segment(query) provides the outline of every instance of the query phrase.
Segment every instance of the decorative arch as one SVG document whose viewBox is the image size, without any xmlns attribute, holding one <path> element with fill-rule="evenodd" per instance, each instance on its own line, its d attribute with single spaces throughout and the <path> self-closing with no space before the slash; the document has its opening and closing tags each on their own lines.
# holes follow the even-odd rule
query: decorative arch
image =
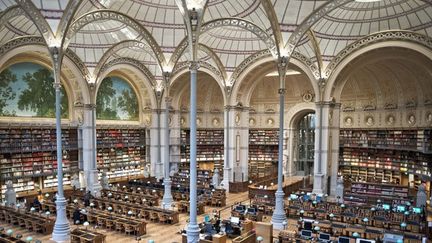
<svg viewBox="0 0 432 243">
<path fill-rule="evenodd" d="M 17 4 L 23 9 L 26 14 L 33 22 L 34 23 L 41 34 L 43 36 L 44 40 L 47 44 L 54 39 L 54 35 L 48 23 L 44 17 L 41 13 L 36 7 L 31 0 L 16 0 Z"/>
<path fill-rule="evenodd" d="M 83 0 L 69 0 L 67 5 L 64 11 L 56 32 L 56 37 L 61 39 L 62 41 L 62 45 L 63 45 L 66 32 L 72 22 L 72 19 L 79 7 L 82 1 Z"/>
<path fill-rule="evenodd" d="M 260 65 L 270 62 L 275 62 L 275 69 L 276 67 L 276 63 L 273 57 L 269 55 L 268 50 L 266 50 L 259 53 L 254 54 L 255 58 L 250 61 L 247 59 L 245 59 L 245 64 L 241 63 L 232 75 L 233 77 L 235 72 L 236 76 L 236 80 L 233 84 L 229 104 L 235 105 L 237 101 L 237 97 L 241 87 L 243 81 L 248 73 L 253 70 Z M 311 70 L 309 65 L 302 60 L 307 59 L 307 58 L 298 53 L 293 56 L 297 56 L 302 57 L 302 59 L 293 58 L 291 61 L 294 65 L 300 68 L 307 76 L 311 83 L 315 95 L 315 99 L 318 100 L 319 96 L 319 89 L 317 81 L 316 83 L 317 78 L 312 70 Z M 313 65 L 312 61 L 309 63 Z"/>
<path fill-rule="evenodd" d="M 101 71 L 96 83 L 95 89 L 94 102 L 96 101 L 97 91 L 104 78 L 108 77 L 109 75 L 117 70 L 126 69 L 131 71 L 139 77 L 143 82 L 138 83 L 131 80 L 131 78 L 127 78 L 127 80 L 134 89 L 139 99 L 140 104 L 141 106 L 144 99 L 140 90 L 144 89 L 148 91 L 152 109 L 156 109 L 158 103 L 156 97 L 153 84 L 151 81 L 141 68 L 133 63 L 125 61 L 122 61 L 122 59 L 131 59 L 129 58 L 119 58 L 107 63 Z M 134 58 L 130 60 L 135 61 Z"/>
<path fill-rule="evenodd" d="M 165 64 L 165 58 L 161 49 L 149 31 L 143 26 L 138 22 L 132 18 L 124 14 L 115 11 L 107 10 L 97 10 L 88 13 L 80 17 L 72 23 L 66 31 L 65 37 L 64 44 L 63 48 L 67 48 L 72 38 L 80 29 L 86 25 L 95 21 L 104 20 L 111 20 L 118 21 L 124 24 L 138 32 L 146 41 L 149 45 L 154 53 L 158 61 L 160 67 L 163 67 Z"/>
<path fill-rule="evenodd" d="M 220 59 L 214 51 L 209 47 L 205 45 L 200 43 L 197 48 L 210 56 L 216 64 L 219 71 L 223 77 L 224 80 L 227 80 L 227 76 L 225 68 L 222 63 Z M 178 63 L 178 61 L 188 46 L 188 42 L 187 38 L 184 38 L 180 44 L 177 47 L 170 59 L 168 66 L 176 68 L 176 66 Z"/>
<path fill-rule="evenodd" d="M 104 53 L 104 54 L 97 65 L 94 71 L 94 76 L 98 77 L 101 69 L 106 63 L 109 58 L 118 51 L 122 49 L 133 47 L 139 48 L 144 51 L 148 53 L 153 57 L 156 59 L 154 55 L 153 51 L 149 45 L 140 41 L 132 40 L 126 40 L 118 43 L 114 45 Z"/>
<path fill-rule="evenodd" d="M 223 99 L 226 105 L 227 101 L 227 96 L 224 83 L 222 77 L 215 72 L 216 68 L 209 64 L 204 62 L 199 62 L 200 67 L 199 70 L 208 74 L 217 82 L 220 88 L 223 95 Z M 189 70 L 189 64 L 188 62 L 184 62 L 182 63 L 178 63 L 182 65 L 177 65 L 177 67 L 173 72 L 173 74 L 170 80 L 170 86 L 172 86 L 178 79 L 181 75 L 188 72 Z"/>
<path fill-rule="evenodd" d="M 278 56 L 276 44 L 272 36 L 258 26 L 251 22 L 243 19 L 237 18 L 221 18 L 223 19 L 218 19 L 207 22 L 202 25 L 201 29 L 201 33 L 205 33 L 205 32 L 215 28 L 224 27 L 237 27 L 249 31 L 254 34 L 263 41 L 266 45 L 272 56 L 276 58 Z"/>
<path fill-rule="evenodd" d="M 279 22 L 272 3 L 270 0 L 261 0 L 261 3 L 265 11 L 271 25 L 272 32 L 276 42 L 276 46 L 277 52 L 280 57 L 280 51 L 283 47 L 284 44 L 281 31 L 280 28 Z"/>
<path fill-rule="evenodd" d="M 311 113 L 315 113 L 316 111 L 316 107 L 315 103 L 311 102 L 309 103 L 302 103 L 296 104 L 287 111 L 286 117 L 285 124 L 287 128 L 291 128 L 292 129 L 296 128 L 301 118 L 305 116 L 306 114 Z"/>
<path fill-rule="evenodd" d="M 340 56 L 335 57 L 335 62 L 330 69 L 329 75 L 325 88 L 323 96 L 324 100 L 331 100 L 333 96 L 339 97 L 343 87 L 336 83 L 337 78 L 345 67 L 352 61 L 356 58 L 365 53 L 374 50 L 386 47 L 397 47 L 409 49 L 417 52 L 422 55 L 423 55 L 432 60 L 432 48 L 431 50 L 432 43 L 431 39 L 427 39 L 422 35 L 416 34 L 410 33 L 412 32 L 396 31 L 400 33 L 408 33 L 409 36 L 420 38 L 419 40 L 423 40 L 423 42 L 402 40 L 393 38 L 387 38 L 388 36 L 392 36 L 393 34 L 378 33 L 377 36 L 383 37 L 383 41 L 374 41 L 365 43 L 364 41 L 369 38 L 366 38 L 356 42 L 359 46 L 358 48 L 354 48 L 355 45 L 350 45 L 351 49 L 348 49 L 341 51 Z M 373 37 L 372 40 L 376 40 Z"/>
<path fill-rule="evenodd" d="M 118 64 L 128 64 L 134 66 L 142 72 L 146 78 L 147 81 L 151 83 L 151 86 L 156 85 L 155 80 L 155 78 L 152 73 L 148 70 L 146 66 L 137 60 L 131 58 L 123 57 L 121 58 L 117 58 L 107 63 L 100 67 L 97 78 L 96 83 L 100 82 L 102 80 L 103 74 L 104 73 L 109 69 L 114 66 Z"/>
</svg>

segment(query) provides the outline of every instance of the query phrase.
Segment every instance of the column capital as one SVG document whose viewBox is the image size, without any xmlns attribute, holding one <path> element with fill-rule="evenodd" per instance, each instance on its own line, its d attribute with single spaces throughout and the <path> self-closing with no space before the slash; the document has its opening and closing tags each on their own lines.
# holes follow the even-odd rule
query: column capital
<svg viewBox="0 0 432 243">
<path fill-rule="evenodd" d="M 339 104 L 340 107 L 340 103 L 335 103 L 334 101 L 319 101 L 314 103 L 319 106 L 324 106 L 322 107 L 327 106 L 337 106 L 335 105 Z"/>
<path fill-rule="evenodd" d="M 53 86 L 56 90 L 61 88 L 61 83 L 59 82 L 54 82 Z"/>
<path fill-rule="evenodd" d="M 84 104 L 84 108 L 87 109 L 96 109 L 96 104 Z"/>
<path fill-rule="evenodd" d="M 278 93 L 281 94 L 285 94 L 286 93 L 286 89 L 284 88 L 280 88 L 279 90 L 278 88 Z"/>
<path fill-rule="evenodd" d="M 189 62 L 189 70 L 192 71 L 197 71 L 200 67 L 199 63 L 196 61 L 193 61 Z"/>
</svg>

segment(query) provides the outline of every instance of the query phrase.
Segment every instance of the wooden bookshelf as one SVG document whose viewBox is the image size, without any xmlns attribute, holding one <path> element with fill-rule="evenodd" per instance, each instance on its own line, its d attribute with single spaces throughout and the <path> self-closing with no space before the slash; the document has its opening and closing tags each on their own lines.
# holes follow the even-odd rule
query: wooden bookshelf
<svg viewBox="0 0 432 243">
<path fill-rule="evenodd" d="M 278 143 L 279 131 L 275 129 L 269 129 L 265 130 L 257 129 L 249 129 L 249 178 L 258 178 L 270 175 L 275 172 L 277 168 L 278 154 Z"/>
<path fill-rule="evenodd" d="M 9 127 L 0 129 L 0 181 L 2 185 L 2 196 L 7 188 L 3 182 L 9 180 L 13 181 L 16 192 L 20 192 L 44 188 L 46 187 L 57 186 L 57 181 L 51 179 L 57 174 L 56 129 L 53 127 Z M 62 144 L 63 154 L 62 159 L 65 184 L 70 184 L 70 174 L 78 171 L 78 136 L 76 127 L 62 128 Z"/>
<path fill-rule="evenodd" d="M 344 196 L 344 200 L 348 203 L 362 204 L 375 203 L 379 200 L 383 202 L 401 204 L 409 201 L 409 187 L 400 185 L 366 182 L 353 182 L 351 185 L 351 189 Z"/>
<path fill-rule="evenodd" d="M 224 152 L 224 131 L 222 130 L 210 129 L 212 130 L 197 130 L 197 137 L 196 141 L 197 145 L 197 161 L 199 169 L 206 170 L 213 170 L 218 167 L 221 177 L 223 176 Z M 183 129 L 181 132 L 181 157 L 180 162 L 189 164 L 190 160 L 190 130 Z"/>
<path fill-rule="evenodd" d="M 350 130 L 344 129 L 340 131 L 340 140 L 339 167 L 341 173 L 355 181 L 379 181 L 385 183 L 401 184 L 409 173 L 418 176 L 431 178 L 432 158 L 432 154 L 427 152 L 431 142 L 429 136 L 431 130 Z"/>
<path fill-rule="evenodd" d="M 142 174 L 146 164 L 145 131 L 144 129 L 137 129 L 124 128 L 120 129 L 97 129 L 97 166 L 100 171 L 106 171 L 109 179 L 113 179 L 118 177 L 122 177 Z"/>
</svg>

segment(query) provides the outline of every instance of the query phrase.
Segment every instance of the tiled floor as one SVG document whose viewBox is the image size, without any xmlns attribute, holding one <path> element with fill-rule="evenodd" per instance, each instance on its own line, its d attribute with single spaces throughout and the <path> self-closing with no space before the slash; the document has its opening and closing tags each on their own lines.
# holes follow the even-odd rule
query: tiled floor
<svg viewBox="0 0 432 243">
<path fill-rule="evenodd" d="M 186 224 L 188 218 L 188 214 L 180 214 L 180 223 L 173 225 L 165 225 L 154 223 L 147 223 L 147 234 L 143 236 L 141 242 L 147 243 L 149 239 L 153 239 L 157 243 L 166 243 L 181 242 L 181 236 L 178 232 L 184 228 Z M 22 234 L 24 240 L 27 236 L 31 236 L 35 239 L 38 239 L 45 243 L 54 242 L 49 240 L 52 235 L 46 235 L 36 234 L 17 227 L 12 227 L 8 225 L 3 222 L 0 222 L 0 225 L 6 229 L 12 228 L 14 231 L 13 235 Z M 112 231 L 108 231 L 101 229 L 97 229 L 98 232 L 101 232 L 107 235 L 107 243 L 118 243 L 137 242 L 134 237 L 121 234 Z M 225 219 L 229 218 L 230 214 L 230 206 L 237 202 L 245 201 L 249 202 L 247 196 L 247 192 L 243 193 L 235 194 L 227 194 L 227 208 L 221 211 L 221 217 Z M 206 207 L 206 214 L 212 214 L 214 209 L 219 210 L 221 209 L 219 208 Z M 198 222 L 202 222 L 204 215 L 200 215 L 198 218 Z M 73 228 L 77 226 L 72 226 Z"/>
</svg>

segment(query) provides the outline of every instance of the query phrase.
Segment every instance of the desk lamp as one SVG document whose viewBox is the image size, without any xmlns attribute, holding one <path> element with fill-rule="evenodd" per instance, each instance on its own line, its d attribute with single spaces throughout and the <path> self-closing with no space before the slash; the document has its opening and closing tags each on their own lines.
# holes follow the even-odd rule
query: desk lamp
<svg viewBox="0 0 432 243">
<path fill-rule="evenodd" d="M 329 216 L 330 220 L 331 220 L 336 216 L 332 213 L 330 213 Z"/>
<path fill-rule="evenodd" d="M 153 240 L 148 240 L 148 243 L 155 243 L 155 241 Z"/>
<path fill-rule="evenodd" d="M 45 214 L 47 217 L 48 218 L 49 218 L 50 212 L 48 210 Z"/>
<path fill-rule="evenodd" d="M 406 222 L 402 222 L 400 225 L 400 226 L 402 229 L 403 230 L 407 227 L 407 223 Z"/>
<path fill-rule="evenodd" d="M 376 211 L 376 209 L 377 208 L 373 207 L 372 206 L 371 211 L 375 212 L 373 211 Z"/>
<path fill-rule="evenodd" d="M 282 222 L 283 226 L 284 230 L 285 230 L 287 225 L 287 221 L 285 220 Z"/>
<path fill-rule="evenodd" d="M 356 238 L 360 237 L 360 234 L 357 232 L 355 232 L 351 235 Z"/>
<path fill-rule="evenodd" d="M 31 207 L 30 210 L 32 213 L 36 210 L 34 207 Z"/>
<path fill-rule="evenodd" d="M 259 236 L 255 239 L 260 243 L 264 240 L 262 236 Z"/>
<path fill-rule="evenodd" d="M 32 236 L 28 236 L 27 238 L 26 236 L 26 242 L 31 242 L 33 240 Z"/>
<path fill-rule="evenodd" d="M 316 232 L 320 231 L 320 227 L 319 226 L 315 226 L 314 229 Z"/>
<path fill-rule="evenodd" d="M 7 235 L 10 236 L 13 234 L 13 230 L 12 229 L 8 229 L 6 232 Z"/>
<path fill-rule="evenodd" d="M 365 223 L 366 223 L 370 220 L 366 217 L 361 220 Z"/>
<path fill-rule="evenodd" d="M 86 229 L 86 231 L 89 225 L 89 221 L 88 223 L 87 221 L 83 223 L 83 227 L 84 225 Z"/>
</svg>

